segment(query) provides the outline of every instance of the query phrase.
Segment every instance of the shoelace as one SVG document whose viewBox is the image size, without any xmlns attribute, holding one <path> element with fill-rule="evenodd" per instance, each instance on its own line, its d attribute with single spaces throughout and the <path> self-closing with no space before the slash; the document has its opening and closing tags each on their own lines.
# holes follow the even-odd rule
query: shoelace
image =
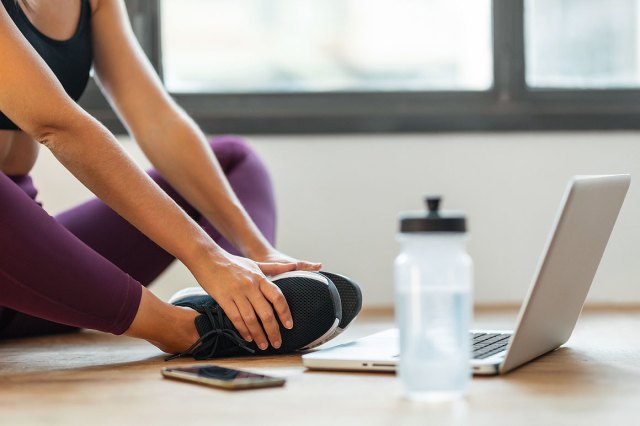
<svg viewBox="0 0 640 426">
<path fill-rule="evenodd" d="M 245 342 L 233 328 L 231 324 L 224 315 L 220 307 L 216 306 L 214 309 L 203 308 L 204 312 L 199 311 L 207 316 L 212 327 L 215 327 L 203 335 L 191 346 L 188 349 L 181 353 L 175 354 L 165 359 L 167 361 L 188 355 L 192 355 L 194 350 L 199 347 L 204 342 L 208 339 L 213 336 L 213 343 L 206 357 L 207 358 L 213 357 L 217 349 L 221 337 L 225 337 L 235 343 L 240 347 L 250 353 L 255 353 L 255 351 L 247 346 Z M 217 328 L 215 324 L 221 324 L 227 328 Z M 213 314 L 215 310 L 218 321 L 216 322 Z"/>
</svg>

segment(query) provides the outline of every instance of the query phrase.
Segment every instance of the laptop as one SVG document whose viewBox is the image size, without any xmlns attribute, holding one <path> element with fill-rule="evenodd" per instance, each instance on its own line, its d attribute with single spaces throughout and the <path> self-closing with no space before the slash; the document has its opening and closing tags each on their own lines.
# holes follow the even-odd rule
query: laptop
<svg viewBox="0 0 640 426">
<path fill-rule="evenodd" d="M 556 219 L 525 301 L 521 308 L 514 331 L 494 330 L 472 330 L 473 352 L 471 363 L 474 374 L 483 375 L 504 374 L 559 347 L 567 341 L 573 330 L 579 316 L 630 184 L 630 175 L 608 175 L 604 176 L 576 176 L 570 182 L 566 190 Z M 355 341 L 302 355 L 303 365 L 309 369 L 334 370 L 395 371 L 399 356 L 398 330 L 391 329 Z"/>
</svg>

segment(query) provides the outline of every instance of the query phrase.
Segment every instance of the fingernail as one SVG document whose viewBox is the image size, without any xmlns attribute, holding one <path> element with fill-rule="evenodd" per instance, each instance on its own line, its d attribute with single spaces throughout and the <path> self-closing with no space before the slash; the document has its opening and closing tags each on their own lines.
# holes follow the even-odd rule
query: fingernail
<svg viewBox="0 0 640 426">
<path fill-rule="evenodd" d="M 250 342 L 254 341 L 253 340 L 251 336 L 246 336 L 244 337 L 245 341 Z"/>
<path fill-rule="evenodd" d="M 290 320 L 286 322 L 285 326 L 287 329 L 291 329 L 293 328 L 293 324 Z"/>
<path fill-rule="evenodd" d="M 277 341 L 273 344 L 274 348 L 279 349 L 281 345 L 281 342 L 279 341 Z"/>
<path fill-rule="evenodd" d="M 259 346 L 260 349 L 262 350 L 266 350 L 268 346 L 266 343 L 261 343 Z"/>
</svg>

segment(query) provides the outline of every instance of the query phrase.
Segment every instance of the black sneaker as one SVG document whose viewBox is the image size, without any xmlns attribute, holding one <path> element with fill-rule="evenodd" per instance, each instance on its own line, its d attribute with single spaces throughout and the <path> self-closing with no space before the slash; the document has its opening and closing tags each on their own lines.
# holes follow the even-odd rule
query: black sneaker
<svg viewBox="0 0 640 426">
<path fill-rule="evenodd" d="M 327 277 L 333 282 L 337 289 L 341 299 L 342 319 L 330 338 L 332 338 L 343 332 L 349 324 L 353 321 L 360 311 L 362 306 L 362 293 L 358 284 L 352 280 L 344 276 L 334 273 L 323 271 L 319 271 L 319 273 Z"/>
<path fill-rule="evenodd" d="M 337 288 L 329 278 L 318 273 L 302 271 L 293 271 L 273 277 L 270 280 L 279 287 L 289 304 L 294 324 L 293 330 L 287 329 L 278 321 L 282 338 L 281 347 L 277 349 L 270 346 L 264 351 L 259 349 L 255 343 L 244 341 L 218 303 L 199 287 L 184 289 L 175 294 L 169 302 L 175 305 L 192 308 L 201 314 L 194 321 L 200 337 L 186 352 L 169 357 L 171 359 L 185 355 L 190 355 L 199 360 L 213 358 L 254 354 L 282 354 L 317 346 L 332 337 L 342 318 L 340 297 Z"/>
</svg>

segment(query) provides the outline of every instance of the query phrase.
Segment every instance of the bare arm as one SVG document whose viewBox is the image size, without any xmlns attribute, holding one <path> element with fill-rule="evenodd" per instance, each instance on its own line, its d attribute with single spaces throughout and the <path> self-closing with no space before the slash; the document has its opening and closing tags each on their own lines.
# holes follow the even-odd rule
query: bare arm
<svg viewBox="0 0 640 426">
<path fill-rule="evenodd" d="M 100 0 L 100 8 L 94 15 L 95 67 L 104 91 L 112 101 L 119 114 L 147 156 L 164 177 L 221 232 L 224 237 L 250 259 L 265 261 L 269 260 L 294 261 L 298 269 L 318 269 L 321 265 L 299 261 L 277 254 L 275 250 L 263 236 L 234 194 L 222 172 L 217 160 L 206 143 L 205 137 L 198 127 L 175 103 L 167 94 L 153 69 L 137 43 L 129 25 L 124 6 L 120 0 Z"/>
<path fill-rule="evenodd" d="M 0 107 L 5 114 L 28 134 L 51 150 L 58 160 L 74 174 L 81 182 L 140 230 L 177 257 L 187 262 L 196 257 L 198 252 L 206 249 L 211 243 L 192 221 L 187 218 L 124 153 L 115 139 L 105 128 L 74 103 L 66 94 L 58 81 L 43 61 L 26 41 L 12 23 L 4 8 L 0 8 Z M 193 238 L 178 240 L 155 222 L 156 211 L 166 211 L 167 220 Z"/>
<path fill-rule="evenodd" d="M 165 178 L 202 213 L 206 216 L 227 239 L 245 255 L 268 251 L 269 244 L 254 225 L 229 186 L 214 155 L 205 143 L 204 136 L 190 118 L 170 99 L 132 34 L 122 1 L 101 0 L 99 8 L 94 15 L 93 24 L 95 52 L 95 68 L 102 86 L 134 137 L 150 160 Z"/>
<path fill-rule="evenodd" d="M 283 324 L 292 320 L 283 296 L 275 286 L 267 281 L 256 264 L 247 264 L 223 251 L 165 194 L 133 163 L 107 130 L 78 106 L 68 97 L 52 72 L 19 32 L 4 9 L 0 6 L 0 109 L 23 130 L 51 150 L 58 160 L 86 186 L 112 208 L 160 246 L 183 261 L 203 287 L 220 290 L 219 301 L 244 338 L 265 339 L 249 332 L 243 320 L 243 311 L 250 311 L 255 318 L 254 309 L 274 313 L 264 295 L 273 303 Z M 280 339 L 277 324 L 265 325 L 273 344 Z M 276 265 L 270 267 L 280 273 Z"/>
</svg>

